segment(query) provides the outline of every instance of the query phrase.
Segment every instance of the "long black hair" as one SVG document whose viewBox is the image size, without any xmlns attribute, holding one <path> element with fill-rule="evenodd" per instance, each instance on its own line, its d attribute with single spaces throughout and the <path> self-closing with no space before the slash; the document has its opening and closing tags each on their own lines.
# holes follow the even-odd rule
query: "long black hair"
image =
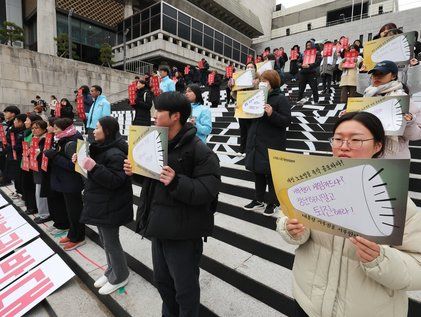
<svg viewBox="0 0 421 317">
<path fill-rule="evenodd" d="M 200 86 L 197 84 L 191 84 L 187 86 L 187 89 L 189 89 L 194 93 L 196 97 L 195 98 L 195 103 L 198 103 L 204 105 L 204 101 L 202 96 L 202 92 Z"/>
<path fill-rule="evenodd" d="M 105 138 L 105 140 L 110 141 L 116 140 L 120 135 L 119 132 L 119 125 L 118 120 L 110 116 L 106 116 L 99 119 L 99 124 L 101 125 Z"/>
<path fill-rule="evenodd" d="M 380 120 L 374 115 L 370 113 L 366 112 L 349 112 L 339 118 L 334 125 L 333 130 L 333 134 L 334 134 L 339 125 L 344 122 L 353 120 L 359 122 L 370 131 L 373 136 L 374 141 L 382 144 L 380 151 L 373 155 L 373 158 L 381 157 L 384 153 L 386 140 L 385 132 L 382 124 Z"/>
</svg>

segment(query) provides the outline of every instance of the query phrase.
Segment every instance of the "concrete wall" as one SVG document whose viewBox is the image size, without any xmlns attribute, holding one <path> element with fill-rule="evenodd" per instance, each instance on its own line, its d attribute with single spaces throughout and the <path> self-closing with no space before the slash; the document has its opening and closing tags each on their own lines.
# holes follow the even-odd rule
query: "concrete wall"
<svg viewBox="0 0 421 317">
<path fill-rule="evenodd" d="M 262 26 L 264 34 L 262 37 L 270 36 L 272 28 L 272 15 L 275 9 L 276 4 L 276 0 L 268 0 L 256 2 L 256 0 L 239 0 L 240 4 L 247 8 L 251 8 L 249 9 L 259 18 L 261 26 Z"/>
<path fill-rule="evenodd" d="M 24 49 L 16 48 L 4 45 L 0 45 L 0 111 L 6 106 L 12 104 L 20 106 L 26 111 L 27 107 L 35 96 L 39 95 L 47 101 L 50 95 L 55 95 L 59 98 L 66 97 L 70 100 L 74 100 L 74 90 L 84 84 L 91 85 L 97 84 L 103 88 L 103 93 L 113 102 L 127 98 L 127 86 L 134 78 L 134 74 L 120 71 L 109 68 L 62 58 L 55 56 L 39 53 Z"/>
</svg>

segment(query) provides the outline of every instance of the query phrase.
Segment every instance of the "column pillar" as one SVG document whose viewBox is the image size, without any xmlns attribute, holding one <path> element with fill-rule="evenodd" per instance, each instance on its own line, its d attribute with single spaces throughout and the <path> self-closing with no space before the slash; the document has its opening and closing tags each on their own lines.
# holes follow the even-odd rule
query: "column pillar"
<svg viewBox="0 0 421 317">
<path fill-rule="evenodd" d="M 37 0 L 37 52 L 42 53 L 53 55 L 57 55 L 57 47 L 56 43 L 53 38 L 57 36 L 57 26 L 56 11 L 55 0 Z"/>
<path fill-rule="evenodd" d="M 125 0 L 124 11 L 124 19 L 125 19 L 133 15 L 133 1 L 131 0 Z"/>
</svg>

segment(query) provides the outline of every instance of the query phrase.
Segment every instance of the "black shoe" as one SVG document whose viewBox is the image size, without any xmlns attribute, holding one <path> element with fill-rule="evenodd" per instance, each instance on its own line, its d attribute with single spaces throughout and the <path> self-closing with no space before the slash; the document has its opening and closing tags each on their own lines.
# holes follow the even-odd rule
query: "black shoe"
<svg viewBox="0 0 421 317">
<path fill-rule="evenodd" d="M 267 205 L 263 213 L 263 215 L 268 216 L 272 216 L 275 212 L 275 205 L 273 204 L 267 204 Z"/>
<path fill-rule="evenodd" d="M 52 219 L 50 216 L 46 218 L 35 217 L 34 220 L 35 223 L 40 224 L 53 220 Z"/>
<path fill-rule="evenodd" d="M 32 215 L 37 213 L 39 212 L 35 209 L 27 209 L 25 212 L 25 214 L 30 215 Z"/>
<path fill-rule="evenodd" d="M 247 210 L 256 211 L 260 211 L 264 210 L 265 206 L 265 204 L 256 200 L 253 200 L 248 204 L 243 207 L 243 209 Z"/>
</svg>

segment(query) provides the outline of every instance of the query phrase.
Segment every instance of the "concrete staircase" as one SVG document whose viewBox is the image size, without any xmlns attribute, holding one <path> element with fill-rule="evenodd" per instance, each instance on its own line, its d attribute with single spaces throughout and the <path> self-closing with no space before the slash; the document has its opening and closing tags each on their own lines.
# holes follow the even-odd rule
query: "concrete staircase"
<svg viewBox="0 0 421 317">
<path fill-rule="evenodd" d="M 215 216 L 215 232 L 204 245 L 204 253 L 201 264 L 201 316 L 294 316 L 294 308 L 291 289 L 292 281 L 291 269 L 293 264 L 295 247 L 285 243 L 275 231 L 275 217 L 266 217 L 259 213 L 243 210 L 242 206 L 254 198 L 254 185 L 253 174 L 246 170 L 243 164 L 244 158 L 237 153 L 239 148 L 239 135 L 238 124 L 233 116 L 234 105 L 225 105 L 225 91 L 221 91 L 221 105 L 213 110 L 213 130 L 208 139 L 208 144 L 219 156 L 222 168 L 222 185 L 217 212 Z M 98 235 L 95 227 L 88 227 L 87 232 L 88 243 L 78 250 L 63 254 L 63 257 L 76 272 L 84 286 L 77 285 L 83 300 L 91 303 L 95 309 L 95 316 L 160 316 L 161 298 L 152 283 L 152 265 L 150 241 L 135 234 L 133 223 L 120 229 L 121 239 L 131 271 L 130 283 L 123 289 L 110 296 L 101 296 L 96 293 L 93 284 L 94 280 L 102 274 L 106 261 Z M 338 87 L 334 86 L 329 96 L 321 97 L 318 105 L 307 103 L 301 106 L 294 105 L 292 123 L 287 133 L 287 150 L 310 155 L 330 155 L 330 147 L 327 139 L 331 134 L 332 126 L 344 105 L 338 103 Z M 412 199 L 421 207 L 421 142 L 414 142 L 411 146 L 412 157 L 410 187 Z M 81 313 L 78 307 L 54 305 L 51 297 L 56 296 L 64 301 L 70 299 L 78 306 L 78 299 L 74 300 L 70 291 L 64 287 L 46 299 L 57 316 L 85 316 L 92 315 L 90 308 L 85 312 Z M 113 115 L 119 119 L 123 135 L 127 135 L 128 129 L 133 115 L 126 100 L 113 105 Z M 410 292 L 410 310 L 408 317 L 421 316 L 421 292 Z M 297 84 L 289 83 L 283 90 L 295 105 L 298 92 Z M 134 184 L 134 210 L 136 210 L 141 189 L 140 184 Z M 56 243 L 60 237 L 48 237 Z M 207 91 L 203 96 L 207 103 Z M 45 225 L 39 228 L 45 231 Z"/>
</svg>

